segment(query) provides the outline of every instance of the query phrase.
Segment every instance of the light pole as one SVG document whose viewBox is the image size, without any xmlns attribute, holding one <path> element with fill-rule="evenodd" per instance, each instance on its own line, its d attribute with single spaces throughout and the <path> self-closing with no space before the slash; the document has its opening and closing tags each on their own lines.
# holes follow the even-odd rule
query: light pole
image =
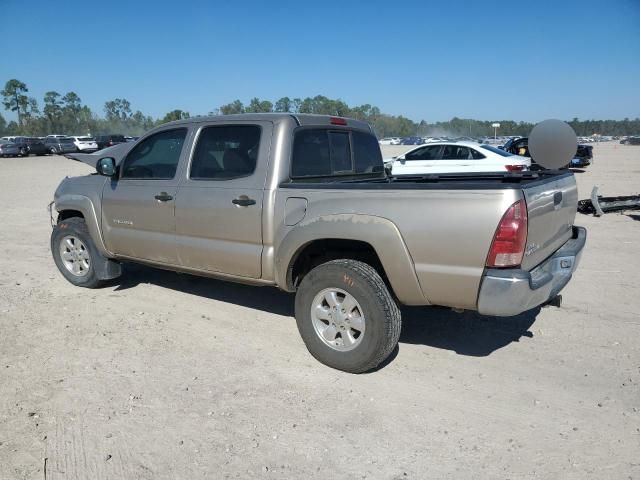
<svg viewBox="0 0 640 480">
<path fill-rule="evenodd" d="M 494 141 L 498 140 L 497 139 L 497 130 L 500 126 L 500 123 L 494 123 L 491 125 L 494 129 Z"/>
</svg>

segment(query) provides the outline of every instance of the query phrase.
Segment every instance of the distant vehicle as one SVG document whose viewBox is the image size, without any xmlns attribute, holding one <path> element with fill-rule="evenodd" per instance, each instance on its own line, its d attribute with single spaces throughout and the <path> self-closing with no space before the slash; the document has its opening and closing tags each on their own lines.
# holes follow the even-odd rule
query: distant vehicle
<svg viewBox="0 0 640 480">
<path fill-rule="evenodd" d="M 128 142 L 134 142 L 136 141 L 141 137 L 137 136 L 126 136 L 124 137 L 127 143 Z"/>
<path fill-rule="evenodd" d="M 96 137 L 96 141 L 99 150 L 108 147 L 121 143 L 126 143 L 126 139 L 125 139 L 124 135 L 102 135 Z"/>
<path fill-rule="evenodd" d="M 16 136 L 2 136 L 4 137 L 0 137 L 0 141 L 14 142 L 13 141 L 15 140 Z"/>
<path fill-rule="evenodd" d="M 67 137 L 47 137 L 44 143 L 49 153 L 54 154 L 60 154 L 67 153 L 76 152 L 76 146 L 73 138 Z"/>
<path fill-rule="evenodd" d="M 13 141 L 19 147 L 20 151 L 20 155 L 27 156 L 31 154 L 38 155 L 44 155 L 48 153 L 47 149 L 43 142 L 39 138 L 31 137 L 26 137 L 20 136 L 15 138 Z"/>
<path fill-rule="evenodd" d="M 425 143 L 424 139 L 422 137 L 412 136 L 410 137 L 405 137 L 401 139 L 400 144 L 403 145 L 421 145 Z"/>
<path fill-rule="evenodd" d="M 98 145 L 93 137 L 83 136 L 73 136 L 72 138 L 76 147 L 78 152 L 90 153 L 98 150 Z"/>
<path fill-rule="evenodd" d="M 620 144 L 636 145 L 640 145 L 640 136 L 627 136 L 629 137 L 625 137 L 620 140 Z"/>
<path fill-rule="evenodd" d="M 0 156 L 5 157 L 11 157 L 20 155 L 20 147 L 6 137 L 2 137 L 0 140 Z"/>
<path fill-rule="evenodd" d="M 502 148 L 506 151 L 513 154 L 531 158 L 531 170 L 540 170 L 544 169 L 531 157 L 528 146 L 528 136 L 507 141 Z M 578 144 L 575 156 L 564 168 L 575 167 L 585 167 L 590 165 L 593 160 L 593 146 L 588 145 Z"/>
<path fill-rule="evenodd" d="M 53 135 L 48 135 L 44 138 L 67 138 L 67 135 L 55 134 L 51 134 Z"/>
<path fill-rule="evenodd" d="M 529 170 L 531 163 L 530 159 L 517 156 L 489 145 L 470 142 L 449 142 L 445 143 L 432 143 L 412 150 L 394 159 L 385 160 L 386 169 L 394 176 L 405 175 L 424 175 L 446 173 L 477 172 L 515 172 Z"/>
<path fill-rule="evenodd" d="M 399 145 L 401 141 L 402 140 L 398 137 L 387 137 L 379 140 L 379 144 L 382 145 Z"/>
</svg>

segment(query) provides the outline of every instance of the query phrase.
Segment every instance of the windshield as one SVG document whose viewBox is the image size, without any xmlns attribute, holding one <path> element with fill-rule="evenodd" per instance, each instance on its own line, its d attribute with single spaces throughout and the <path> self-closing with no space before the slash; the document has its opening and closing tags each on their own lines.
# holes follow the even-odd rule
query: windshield
<svg viewBox="0 0 640 480">
<path fill-rule="evenodd" d="M 480 144 L 480 148 L 490 151 L 504 157 L 509 157 L 514 155 L 510 153 L 498 148 L 486 144 L 482 144 L 481 146 Z"/>
</svg>

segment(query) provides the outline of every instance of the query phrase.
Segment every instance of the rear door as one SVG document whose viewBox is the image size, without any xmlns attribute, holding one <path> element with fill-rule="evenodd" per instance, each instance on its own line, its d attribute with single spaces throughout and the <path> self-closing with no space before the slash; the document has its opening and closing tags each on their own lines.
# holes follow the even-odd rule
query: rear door
<svg viewBox="0 0 640 480">
<path fill-rule="evenodd" d="M 192 156 L 188 169 L 180 183 L 176 203 L 176 227 L 178 258 L 181 265 L 190 268 L 252 278 L 261 278 L 262 236 L 262 206 L 273 126 L 271 122 L 261 121 L 218 123 L 201 125 L 197 134 Z"/>
<path fill-rule="evenodd" d="M 178 174 L 181 157 L 185 156 L 184 144 L 188 141 L 188 127 L 169 129 L 150 135 L 132 149 L 122 162 L 119 169 L 119 178 L 106 183 L 103 189 L 102 212 L 102 228 L 107 248 L 117 255 L 172 265 L 178 264 L 175 237 L 175 203 L 179 178 Z"/>
</svg>

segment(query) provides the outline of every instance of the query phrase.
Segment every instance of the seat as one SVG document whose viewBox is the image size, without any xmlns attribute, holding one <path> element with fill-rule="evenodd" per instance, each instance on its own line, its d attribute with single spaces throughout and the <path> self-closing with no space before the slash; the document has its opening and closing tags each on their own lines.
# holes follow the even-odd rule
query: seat
<svg viewBox="0 0 640 480">
<path fill-rule="evenodd" d="M 237 148 L 232 148 L 230 149 L 226 149 L 223 156 L 223 168 L 224 170 L 223 175 L 226 177 L 231 177 L 249 175 L 255 170 L 255 162 L 252 162 L 246 152 Z"/>
</svg>

